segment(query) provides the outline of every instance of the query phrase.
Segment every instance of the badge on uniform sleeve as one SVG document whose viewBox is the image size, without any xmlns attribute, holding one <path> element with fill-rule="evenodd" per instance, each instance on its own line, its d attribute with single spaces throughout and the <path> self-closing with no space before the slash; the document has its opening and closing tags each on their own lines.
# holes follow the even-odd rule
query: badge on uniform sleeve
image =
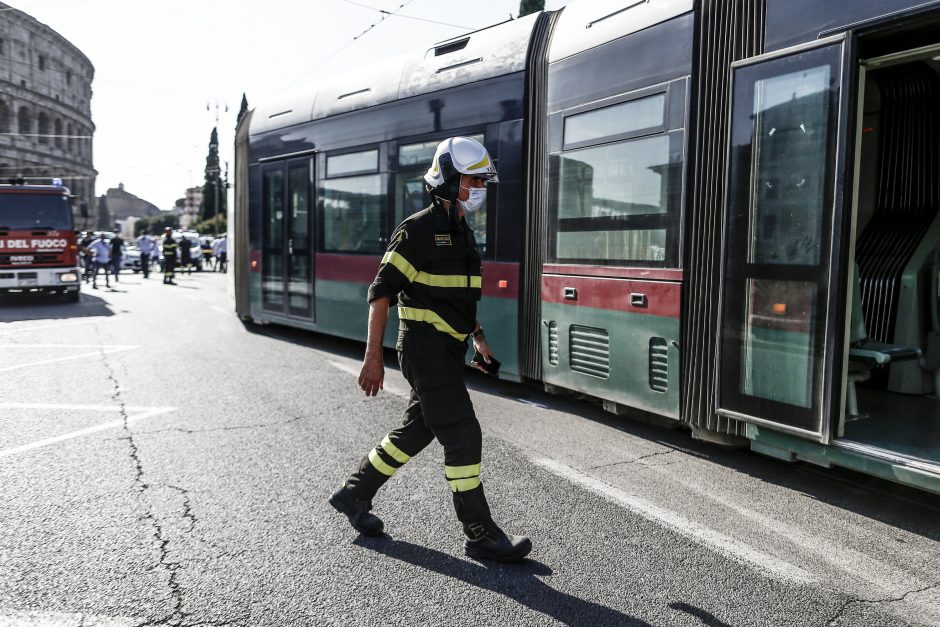
<svg viewBox="0 0 940 627">
<path fill-rule="evenodd" d="M 452 244 L 451 238 L 449 234 L 435 234 L 435 244 L 438 246 L 451 246 Z"/>
</svg>

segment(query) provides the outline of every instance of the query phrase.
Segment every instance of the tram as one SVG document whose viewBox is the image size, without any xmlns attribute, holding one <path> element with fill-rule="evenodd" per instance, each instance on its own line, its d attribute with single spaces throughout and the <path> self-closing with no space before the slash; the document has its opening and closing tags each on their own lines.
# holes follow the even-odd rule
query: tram
<svg viewBox="0 0 940 627">
<path fill-rule="evenodd" d="M 436 44 L 262 104 L 243 118 L 237 131 L 235 199 L 229 219 L 237 314 L 243 318 L 364 340 L 367 291 L 393 228 L 404 218 L 429 204 L 421 179 L 441 138 L 461 134 L 482 140 L 496 161 L 501 180 L 471 223 L 485 264 L 481 321 L 503 364 L 501 376 L 590 395 L 614 413 L 651 417 L 690 428 L 695 438 L 748 445 L 778 459 L 842 466 L 940 494 L 940 0 L 574 0 L 561 10 L 530 15 Z M 394 346 L 395 322 L 384 340 Z"/>
</svg>

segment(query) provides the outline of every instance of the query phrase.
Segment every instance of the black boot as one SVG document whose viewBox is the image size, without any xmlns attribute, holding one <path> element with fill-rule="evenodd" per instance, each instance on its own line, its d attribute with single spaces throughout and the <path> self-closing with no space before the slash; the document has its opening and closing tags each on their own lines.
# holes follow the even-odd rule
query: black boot
<svg viewBox="0 0 940 627">
<path fill-rule="evenodd" d="M 338 511 L 347 516 L 351 525 L 362 534 L 369 536 L 381 536 L 385 527 L 383 521 L 370 512 L 372 505 L 370 501 L 363 501 L 356 498 L 344 485 L 330 496 L 329 503 Z"/>
<path fill-rule="evenodd" d="M 470 557 L 476 559 L 488 559 L 503 562 L 519 562 L 528 555 L 532 548 L 531 540 L 527 537 L 510 535 L 503 532 L 493 520 L 481 486 L 471 491 L 454 493 L 454 503 L 458 518 L 462 522 L 467 539 L 465 543 L 465 553 Z"/>
</svg>

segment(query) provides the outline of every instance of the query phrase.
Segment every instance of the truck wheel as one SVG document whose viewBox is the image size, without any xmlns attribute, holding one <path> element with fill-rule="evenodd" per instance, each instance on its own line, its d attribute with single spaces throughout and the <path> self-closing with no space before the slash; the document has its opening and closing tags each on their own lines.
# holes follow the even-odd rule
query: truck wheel
<svg viewBox="0 0 940 627">
<path fill-rule="evenodd" d="M 76 291 L 72 292 L 67 292 L 66 297 L 67 302 L 74 303 L 79 302 L 80 298 L 80 291 Z"/>
</svg>

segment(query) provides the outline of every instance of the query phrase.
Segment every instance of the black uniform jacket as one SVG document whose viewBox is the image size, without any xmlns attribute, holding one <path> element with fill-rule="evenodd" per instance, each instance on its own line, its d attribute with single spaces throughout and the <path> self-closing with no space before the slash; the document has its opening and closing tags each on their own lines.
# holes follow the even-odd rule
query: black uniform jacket
<svg viewBox="0 0 940 627">
<path fill-rule="evenodd" d="M 462 218 L 457 224 L 444 209 L 432 206 L 417 213 L 403 221 L 395 230 L 376 277 L 368 292 L 369 302 L 381 297 L 389 297 L 393 305 L 397 300 L 401 331 L 427 332 L 435 330 L 463 342 L 475 328 L 477 303 L 481 298 L 482 278 L 482 267 L 473 232 Z"/>
</svg>

